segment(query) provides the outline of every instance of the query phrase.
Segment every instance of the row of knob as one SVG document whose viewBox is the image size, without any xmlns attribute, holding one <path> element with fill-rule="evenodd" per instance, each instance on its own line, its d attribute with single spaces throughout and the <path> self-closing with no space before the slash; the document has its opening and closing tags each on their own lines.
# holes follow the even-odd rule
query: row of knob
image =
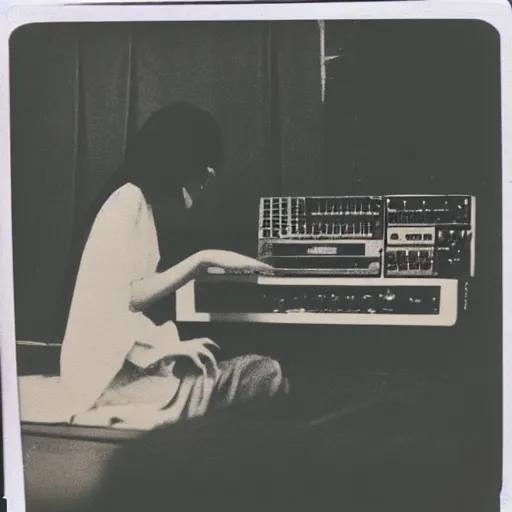
<svg viewBox="0 0 512 512">
<path fill-rule="evenodd" d="M 293 197 L 281 197 L 277 198 L 264 198 L 261 203 L 263 214 L 284 215 L 300 213 L 311 215 L 380 215 L 382 210 L 382 200 L 379 198 L 355 197 L 307 198 Z"/>
<path fill-rule="evenodd" d="M 382 198 L 362 197 L 329 197 L 315 198 L 293 197 L 262 198 L 261 204 L 264 217 L 296 215 L 330 216 L 363 215 L 380 215 L 382 211 Z M 389 222 L 397 224 L 426 223 L 468 223 L 470 219 L 470 203 L 469 198 L 448 198 L 440 196 L 427 198 L 408 197 L 387 199 L 387 211 Z"/>
<path fill-rule="evenodd" d="M 388 212 L 388 223 L 395 225 L 406 225 L 441 224 L 462 224 L 469 223 L 469 219 L 467 215 L 463 213 L 459 214 L 454 214 L 449 211 L 398 211 L 394 212 Z"/>
<path fill-rule="evenodd" d="M 420 294 L 397 298 L 396 294 L 391 289 L 380 293 L 358 295 L 350 294 L 346 295 L 332 294 L 320 294 L 313 296 L 287 298 L 270 296 L 265 297 L 270 303 L 271 310 L 276 313 L 291 312 L 359 312 L 363 313 L 394 312 L 396 308 L 416 310 L 420 309 L 426 312 L 437 313 L 439 305 L 439 298 L 435 295 Z"/>
<path fill-rule="evenodd" d="M 373 238 L 375 228 L 372 222 L 357 222 L 350 223 L 328 222 L 316 222 L 308 224 L 294 221 L 290 222 L 273 223 L 269 221 L 262 221 L 262 234 L 264 238 L 273 237 L 301 236 L 324 237 L 337 237 L 341 236 L 352 237 Z"/>
<path fill-rule="evenodd" d="M 358 197 L 334 197 L 330 198 L 308 198 L 306 202 L 306 209 L 308 214 L 315 215 L 374 215 L 380 215 L 382 210 L 382 202 L 380 198 Z"/>
<path fill-rule="evenodd" d="M 387 198 L 386 203 L 388 211 L 465 211 L 469 211 L 470 207 L 470 201 L 469 197 L 451 196 L 404 196 L 402 197 L 393 197 Z"/>
</svg>

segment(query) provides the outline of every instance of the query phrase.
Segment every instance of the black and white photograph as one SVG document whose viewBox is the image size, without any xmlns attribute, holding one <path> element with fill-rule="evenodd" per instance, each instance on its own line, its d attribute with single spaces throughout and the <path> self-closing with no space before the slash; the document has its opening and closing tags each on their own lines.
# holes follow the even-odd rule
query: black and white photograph
<svg viewBox="0 0 512 512">
<path fill-rule="evenodd" d="M 502 102 L 500 33 L 489 23 L 468 19 L 297 19 L 154 21 L 72 21 L 25 24 L 13 32 L 9 42 L 12 227 L 17 374 L 19 391 L 26 512 L 134 512 L 138 510 L 252 512 L 478 512 L 499 510 L 502 485 Z"/>
</svg>

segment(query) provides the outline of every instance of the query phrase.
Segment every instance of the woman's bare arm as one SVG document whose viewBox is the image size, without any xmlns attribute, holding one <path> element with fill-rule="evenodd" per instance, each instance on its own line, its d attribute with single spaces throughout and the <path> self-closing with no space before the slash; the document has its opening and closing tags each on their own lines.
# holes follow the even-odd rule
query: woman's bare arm
<svg viewBox="0 0 512 512">
<path fill-rule="evenodd" d="M 163 272 L 154 274 L 141 280 L 135 281 L 131 284 L 131 309 L 135 311 L 143 311 L 157 301 L 179 289 L 191 280 L 195 279 L 203 270 L 209 267 L 217 267 L 225 269 L 269 269 L 269 266 L 252 258 L 229 251 L 215 250 L 208 250 L 198 252 Z"/>
<path fill-rule="evenodd" d="M 171 294 L 191 280 L 195 278 L 200 272 L 203 266 L 200 253 L 196 253 L 163 272 L 157 273 L 143 279 L 135 281 L 131 283 L 131 309 L 135 311 L 143 311 L 162 298 Z"/>
</svg>

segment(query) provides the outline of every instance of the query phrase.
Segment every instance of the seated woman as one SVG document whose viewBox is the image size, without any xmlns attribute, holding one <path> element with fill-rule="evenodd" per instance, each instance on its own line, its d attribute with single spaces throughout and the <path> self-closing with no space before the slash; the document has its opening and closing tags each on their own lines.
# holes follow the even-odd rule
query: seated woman
<svg viewBox="0 0 512 512">
<path fill-rule="evenodd" d="M 194 201 L 216 174 L 214 170 L 221 157 L 221 136 L 218 124 L 210 114 L 186 103 L 178 103 L 155 112 L 130 142 L 125 160 L 97 204 L 83 234 L 78 268 L 71 299 L 61 354 L 61 382 L 72 405 L 69 418 L 74 423 L 84 425 L 112 425 L 146 429 L 187 418 L 201 416 L 210 411 L 277 395 L 287 388 L 278 362 L 266 357 L 247 355 L 218 363 L 211 350 L 216 344 L 208 339 L 181 340 L 174 322 L 157 325 L 144 314 L 147 309 L 211 267 L 242 270 L 258 269 L 264 266 L 260 261 L 233 252 L 217 250 L 200 251 L 162 272 L 157 271 L 160 255 L 153 213 L 154 205 L 166 202 L 178 216 L 194 206 Z"/>
</svg>

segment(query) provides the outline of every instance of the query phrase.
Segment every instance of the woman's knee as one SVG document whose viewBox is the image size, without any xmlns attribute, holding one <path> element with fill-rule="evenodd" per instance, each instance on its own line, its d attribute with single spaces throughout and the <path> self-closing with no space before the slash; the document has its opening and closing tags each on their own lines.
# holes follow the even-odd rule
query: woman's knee
<svg viewBox="0 0 512 512">
<path fill-rule="evenodd" d="M 251 380 L 256 381 L 260 384 L 258 387 L 263 393 L 273 396 L 283 390 L 286 386 L 286 380 L 284 377 L 281 365 L 278 361 L 269 357 L 261 356 L 252 356 L 252 357 L 249 363 L 246 367 L 246 372 L 248 373 Z"/>
</svg>

